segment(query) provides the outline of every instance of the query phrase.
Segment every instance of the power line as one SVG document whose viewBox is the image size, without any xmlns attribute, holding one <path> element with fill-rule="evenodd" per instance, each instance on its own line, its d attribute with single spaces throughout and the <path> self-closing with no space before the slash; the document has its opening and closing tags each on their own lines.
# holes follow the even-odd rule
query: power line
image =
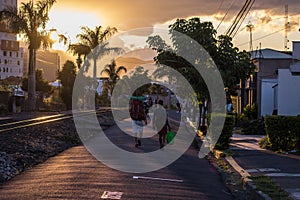
<svg viewBox="0 0 300 200">
<path fill-rule="evenodd" d="M 274 32 L 261 37 L 257 38 L 251 41 L 254 42 L 252 41 L 257 41 L 265 38 L 275 34 L 281 31 L 285 30 L 285 28 L 278 30 Z M 236 45 L 238 46 L 242 46 L 248 44 L 248 42 L 243 43 Z"/>
<path fill-rule="evenodd" d="M 231 9 L 233 5 L 236 0 L 232 0 L 231 4 L 228 8 L 225 14 L 217 27 L 216 30 L 218 30 L 218 29 L 223 22 L 227 15 Z"/>
<path fill-rule="evenodd" d="M 225 34 L 226 35 L 231 36 L 236 34 L 242 23 L 252 7 L 255 0 L 246 0 L 246 1 L 242 8 L 237 15 L 233 23 L 232 24 L 227 30 Z"/>
<path fill-rule="evenodd" d="M 217 11 L 217 14 L 219 12 L 223 4 L 224 0 L 222 0 Z"/>
<path fill-rule="evenodd" d="M 253 0 L 251 3 L 251 4 L 246 12 L 246 13 L 240 23 L 238 27 L 232 37 L 233 38 L 234 38 L 241 26 L 243 21 L 244 21 L 249 12 L 253 6 L 255 2 L 255 0 Z"/>
</svg>

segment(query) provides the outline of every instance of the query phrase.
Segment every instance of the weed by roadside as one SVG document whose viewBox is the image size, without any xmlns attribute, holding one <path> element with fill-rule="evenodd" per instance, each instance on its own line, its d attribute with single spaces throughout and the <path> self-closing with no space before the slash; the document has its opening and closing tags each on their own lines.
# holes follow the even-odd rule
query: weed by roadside
<svg viewBox="0 0 300 200">
<path fill-rule="evenodd" d="M 290 198 L 288 193 L 285 191 L 269 177 L 267 176 L 261 175 L 259 176 L 253 176 L 249 177 L 253 182 L 256 187 L 256 190 L 261 191 L 271 197 L 272 200 L 281 200 L 283 199 L 288 200 L 292 200 L 292 198 Z"/>
</svg>

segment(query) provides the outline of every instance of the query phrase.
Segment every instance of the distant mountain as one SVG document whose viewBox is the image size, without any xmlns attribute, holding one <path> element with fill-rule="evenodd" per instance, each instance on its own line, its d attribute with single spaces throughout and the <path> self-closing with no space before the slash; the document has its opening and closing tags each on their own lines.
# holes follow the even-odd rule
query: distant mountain
<svg viewBox="0 0 300 200">
<path fill-rule="evenodd" d="M 137 58 L 131 57 L 120 57 L 116 59 L 116 62 L 117 66 L 122 66 L 126 67 L 128 71 L 129 71 L 135 68 L 135 67 L 144 65 L 149 64 L 154 64 L 154 61 L 152 60 L 142 60 Z"/>
</svg>

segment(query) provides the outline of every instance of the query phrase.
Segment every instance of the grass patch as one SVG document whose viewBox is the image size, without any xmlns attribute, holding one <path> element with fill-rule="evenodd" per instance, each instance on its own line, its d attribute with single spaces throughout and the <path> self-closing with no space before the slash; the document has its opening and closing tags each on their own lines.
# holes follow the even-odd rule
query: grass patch
<svg viewBox="0 0 300 200">
<path fill-rule="evenodd" d="M 217 165 L 225 172 L 230 172 L 230 166 L 225 162 L 221 159 L 217 159 Z"/>
<path fill-rule="evenodd" d="M 281 200 L 283 199 L 288 200 L 292 200 L 292 199 L 286 191 L 284 190 L 270 178 L 271 177 L 260 175 L 262 176 L 253 176 L 248 178 L 252 179 L 254 184 L 257 188 L 257 190 L 261 191 L 269 196 L 273 200 Z"/>
</svg>

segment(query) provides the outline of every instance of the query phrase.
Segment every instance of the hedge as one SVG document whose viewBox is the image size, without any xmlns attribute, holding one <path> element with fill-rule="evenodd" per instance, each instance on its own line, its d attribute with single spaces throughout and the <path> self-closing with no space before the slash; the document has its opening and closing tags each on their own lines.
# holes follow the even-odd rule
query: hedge
<svg viewBox="0 0 300 200">
<path fill-rule="evenodd" d="M 265 127 L 267 135 L 268 141 L 270 144 L 270 148 L 274 151 L 287 151 L 296 150 L 300 151 L 300 116 L 267 116 L 265 119 Z"/>
<path fill-rule="evenodd" d="M 235 123 L 235 119 L 234 115 L 226 115 L 224 125 L 221 134 L 216 143 L 214 147 L 214 149 L 219 150 L 224 150 L 229 148 L 229 145 L 231 141 L 232 133 L 233 135 L 233 130 Z M 211 139 L 213 140 L 217 139 L 212 135 L 210 135 Z M 208 127 L 210 124 L 210 117 L 208 117 Z M 220 116 L 216 115 L 215 118 L 218 117 L 225 117 L 220 114 Z"/>
</svg>

